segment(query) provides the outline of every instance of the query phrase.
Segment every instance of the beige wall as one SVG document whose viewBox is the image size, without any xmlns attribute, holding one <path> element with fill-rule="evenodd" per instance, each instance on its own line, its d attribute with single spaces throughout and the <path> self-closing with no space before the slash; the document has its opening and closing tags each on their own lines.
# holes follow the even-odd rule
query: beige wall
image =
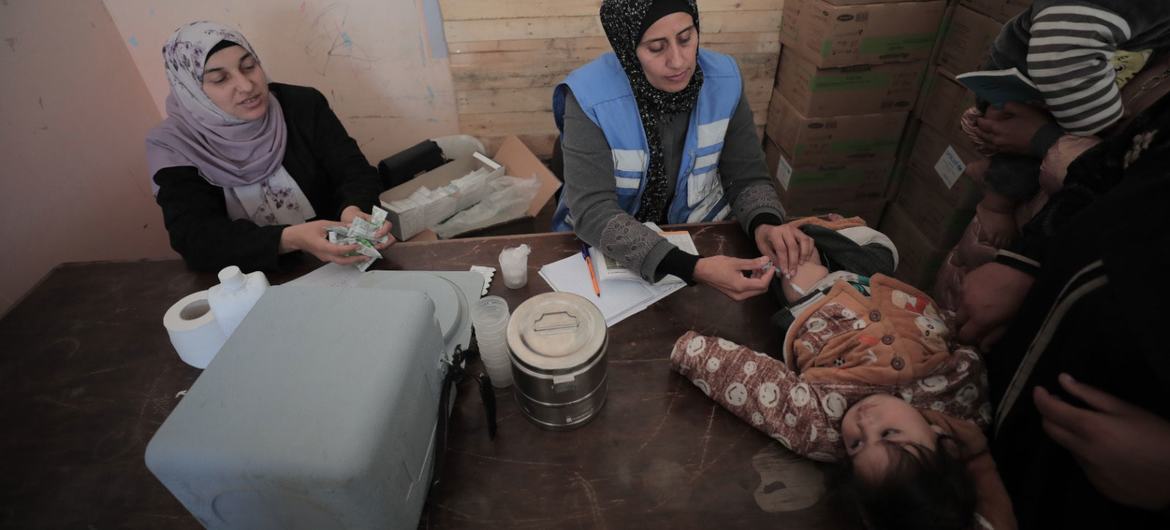
<svg viewBox="0 0 1170 530">
<path fill-rule="evenodd" d="M 458 126 L 448 62 L 442 49 L 432 49 L 424 12 L 425 4 L 437 5 L 434 0 L 207 0 L 197 1 L 165 0 L 104 0 L 160 113 L 165 114 L 164 99 L 169 92 L 159 50 L 178 25 L 197 20 L 211 20 L 234 26 L 245 35 L 258 53 L 271 80 L 315 87 L 324 93 L 351 135 L 372 163 L 426 138 L 456 133 Z M 441 34 L 441 25 L 434 24 L 436 32 Z"/>
<path fill-rule="evenodd" d="M 0 169 L 0 236 L 4 273 L 0 278 L 0 315 L 4 313 L 47 272 L 60 262 L 171 256 L 159 211 L 150 193 L 144 156 L 143 136 L 160 118 L 112 20 L 99 0 L 0 0 Z"/>
</svg>

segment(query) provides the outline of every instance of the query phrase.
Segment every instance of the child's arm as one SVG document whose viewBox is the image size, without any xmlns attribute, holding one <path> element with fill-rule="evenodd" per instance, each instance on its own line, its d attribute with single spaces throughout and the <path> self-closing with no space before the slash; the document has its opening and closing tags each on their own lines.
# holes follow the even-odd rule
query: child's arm
<svg viewBox="0 0 1170 530">
<path fill-rule="evenodd" d="M 678 339 L 671 354 L 672 368 L 689 379 L 712 399 L 734 414 L 798 454 L 815 460 L 834 461 L 843 456 L 837 425 L 847 406 L 846 396 L 836 392 L 823 392 L 823 387 L 803 382 L 780 361 L 729 341 L 690 331 Z"/>
<path fill-rule="evenodd" d="M 790 304 L 801 298 L 816 285 L 818 281 L 828 274 L 828 270 L 821 262 L 819 255 L 815 248 L 809 261 L 799 265 L 790 277 L 784 275 L 780 276 L 782 289 L 786 299 Z"/>
<path fill-rule="evenodd" d="M 1033 6 L 1026 56 L 1027 73 L 1040 90 L 1051 113 L 1067 133 L 1086 136 L 1092 135 L 1117 121 L 1123 114 L 1122 102 L 1111 60 L 1121 44 L 1133 36 L 1129 21 L 1115 13 L 1100 7 L 1069 2 L 1050 2 L 1046 5 Z"/>
</svg>

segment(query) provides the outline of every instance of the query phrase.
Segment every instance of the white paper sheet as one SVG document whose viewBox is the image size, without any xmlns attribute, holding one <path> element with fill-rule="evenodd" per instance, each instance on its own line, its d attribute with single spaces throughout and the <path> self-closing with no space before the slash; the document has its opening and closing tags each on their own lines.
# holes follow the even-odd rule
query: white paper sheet
<svg viewBox="0 0 1170 530">
<path fill-rule="evenodd" d="M 657 301 L 686 286 L 682 281 L 653 285 L 641 280 L 599 280 L 601 296 L 595 294 L 585 261 L 580 254 L 576 253 L 565 258 L 545 265 L 540 269 L 539 274 L 553 289 L 559 292 L 570 292 L 584 297 L 600 309 L 609 327 L 641 311 Z"/>
</svg>

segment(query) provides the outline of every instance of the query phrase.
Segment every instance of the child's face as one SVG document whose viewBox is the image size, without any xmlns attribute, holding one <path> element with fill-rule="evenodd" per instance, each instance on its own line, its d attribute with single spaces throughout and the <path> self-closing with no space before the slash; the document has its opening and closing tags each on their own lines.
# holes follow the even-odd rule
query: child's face
<svg viewBox="0 0 1170 530">
<path fill-rule="evenodd" d="M 916 445 L 932 450 L 936 450 L 937 433 L 917 410 L 900 398 L 886 394 L 876 394 L 867 397 L 857 403 L 847 411 L 843 419 L 841 432 L 847 453 L 852 461 L 854 469 L 864 478 L 878 478 L 884 474 L 890 462 L 889 444 L 903 445 L 913 452 Z"/>
</svg>

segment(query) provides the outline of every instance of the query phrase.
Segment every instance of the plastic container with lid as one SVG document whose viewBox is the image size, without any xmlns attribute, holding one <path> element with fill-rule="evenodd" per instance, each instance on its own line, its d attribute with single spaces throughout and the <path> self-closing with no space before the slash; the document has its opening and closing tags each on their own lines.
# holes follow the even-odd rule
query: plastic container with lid
<svg viewBox="0 0 1170 530">
<path fill-rule="evenodd" d="M 607 327 L 602 313 L 588 300 L 575 294 L 553 292 L 534 296 L 517 307 L 508 323 L 507 338 L 512 358 L 512 368 L 516 399 L 526 417 L 540 427 L 552 430 L 569 430 L 583 425 L 596 416 L 604 404 L 607 392 L 606 371 Z"/>
<path fill-rule="evenodd" d="M 269 282 L 263 272 L 257 271 L 245 275 L 238 266 L 227 266 L 218 273 L 220 284 L 211 287 L 208 291 L 208 302 L 217 322 L 223 331 L 225 337 L 230 337 L 240 323 L 260 298 L 269 286 Z"/>
</svg>

